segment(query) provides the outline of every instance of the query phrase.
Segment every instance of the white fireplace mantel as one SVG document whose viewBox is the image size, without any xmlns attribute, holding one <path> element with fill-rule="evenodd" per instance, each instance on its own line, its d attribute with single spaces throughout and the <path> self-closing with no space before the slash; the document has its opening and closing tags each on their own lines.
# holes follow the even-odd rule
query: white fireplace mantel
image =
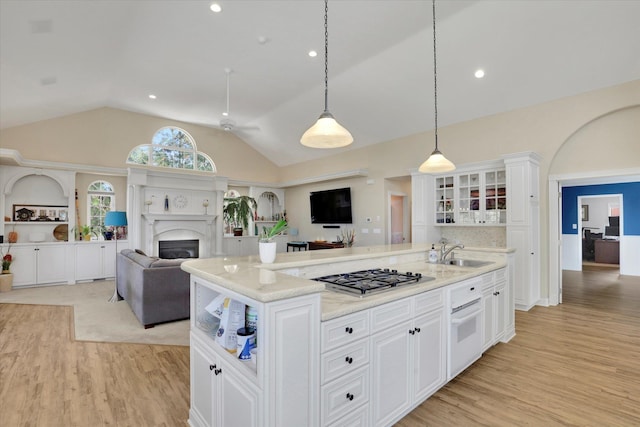
<svg viewBox="0 0 640 427">
<path fill-rule="evenodd" d="M 148 223 L 153 223 L 157 221 L 205 221 L 210 224 L 217 218 L 217 215 L 206 215 L 184 214 L 144 214 L 142 215 Z"/>
</svg>

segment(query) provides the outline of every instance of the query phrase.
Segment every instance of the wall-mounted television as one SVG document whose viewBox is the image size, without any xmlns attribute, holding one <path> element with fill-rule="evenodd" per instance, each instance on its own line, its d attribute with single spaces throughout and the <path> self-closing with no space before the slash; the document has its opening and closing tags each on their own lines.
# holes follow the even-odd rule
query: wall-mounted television
<svg viewBox="0 0 640 427">
<path fill-rule="evenodd" d="M 350 187 L 330 190 L 318 191 L 310 193 L 310 201 L 311 223 L 316 224 L 352 224 L 352 218 L 351 195 Z"/>
</svg>

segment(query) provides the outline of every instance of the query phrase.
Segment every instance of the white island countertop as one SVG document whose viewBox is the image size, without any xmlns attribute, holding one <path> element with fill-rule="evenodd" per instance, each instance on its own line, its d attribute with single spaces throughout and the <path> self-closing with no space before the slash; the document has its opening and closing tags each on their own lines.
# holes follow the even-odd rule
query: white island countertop
<svg viewBox="0 0 640 427">
<path fill-rule="evenodd" d="M 444 286 L 502 268 L 507 265 L 506 255 L 514 250 L 502 248 L 467 248 L 455 251 L 456 258 L 492 261 L 489 265 L 475 268 L 450 266 L 441 264 L 430 264 L 425 261 L 430 244 L 402 244 L 278 253 L 275 262 L 271 264 L 261 264 L 258 256 L 197 259 L 185 261 L 181 266 L 184 271 L 261 302 L 271 302 L 321 292 L 322 321 L 331 319 Z M 434 280 L 408 285 L 386 292 L 361 298 L 357 296 L 326 290 L 324 284 L 310 279 L 314 277 L 371 268 L 380 268 L 391 267 L 403 272 L 409 271 L 436 278 Z"/>
</svg>

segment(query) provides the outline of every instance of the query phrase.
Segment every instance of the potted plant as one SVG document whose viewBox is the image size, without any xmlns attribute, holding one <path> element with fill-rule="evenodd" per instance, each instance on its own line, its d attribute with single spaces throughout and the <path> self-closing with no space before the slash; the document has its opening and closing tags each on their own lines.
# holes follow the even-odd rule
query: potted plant
<svg viewBox="0 0 640 427">
<path fill-rule="evenodd" d="M 281 219 L 272 227 L 264 227 L 259 236 L 259 254 L 262 263 L 273 263 L 276 256 L 277 242 L 273 241 L 274 238 L 287 230 L 288 226 L 286 219 Z"/>
<path fill-rule="evenodd" d="M 253 212 L 257 210 L 257 203 L 255 199 L 249 196 L 237 196 L 239 197 L 224 198 L 224 204 L 223 213 L 225 222 L 231 225 L 233 229 L 234 236 L 241 236 L 243 232 L 243 228 L 247 228 L 249 223 L 249 218 L 253 216 Z"/>
<path fill-rule="evenodd" d="M 10 252 L 11 245 L 10 244 L 5 255 L 3 251 L 0 251 L 1 256 L 2 260 L 2 273 L 0 276 L 0 292 L 7 292 L 12 289 L 12 285 L 13 277 L 10 271 L 10 266 L 13 260 L 13 258 Z"/>
</svg>

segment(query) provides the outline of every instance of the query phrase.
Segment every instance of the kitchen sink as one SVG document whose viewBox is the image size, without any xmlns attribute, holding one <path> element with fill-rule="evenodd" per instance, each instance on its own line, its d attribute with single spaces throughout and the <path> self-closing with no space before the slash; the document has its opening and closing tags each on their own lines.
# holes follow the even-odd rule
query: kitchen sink
<svg viewBox="0 0 640 427">
<path fill-rule="evenodd" d="M 472 267 L 476 268 L 488 265 L 494 263 L 491 261 L 485 261 L 466 259 L 452 259 L 444 261 L 444 265 L 450 265 L 462 267 Z"/>
</svg>

